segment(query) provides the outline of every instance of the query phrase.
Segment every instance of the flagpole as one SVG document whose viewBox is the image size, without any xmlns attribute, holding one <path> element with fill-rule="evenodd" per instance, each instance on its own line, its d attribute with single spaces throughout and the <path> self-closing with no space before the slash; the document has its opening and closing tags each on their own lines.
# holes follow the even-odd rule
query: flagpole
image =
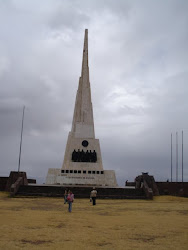
<svg viewBox="0 0 188 250">
<path fill-rule="evenodd" d="M 183 130 L 182 132 L 182 184 L 183 182 Z"/>
<path fill-rule="evenodd" d="M 172 181 L 172 132 L 171 134 L 171 183 Z"/>
<path fill-rule="evenodd" d="M 21 133 L 20 146 L 19 156 L 18 169 L 18 173 L 20 171 L 20 167 L 21 157 L 22 141 L 23 130 L 24 116 L 25 107 L 24 105 L 23 110 L 22 120 Z"/>
<path fill-rule="evenodd" d="M 178 132 L 176 132 L 176 182 L 178 182 Z"/>
</svg>

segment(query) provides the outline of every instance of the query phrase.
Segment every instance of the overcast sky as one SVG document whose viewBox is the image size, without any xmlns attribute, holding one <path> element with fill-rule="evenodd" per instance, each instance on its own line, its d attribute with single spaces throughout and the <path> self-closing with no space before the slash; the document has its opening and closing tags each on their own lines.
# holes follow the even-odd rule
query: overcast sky
<svg viewBox="0 0 188 250">
<path fill-rule="evenodd" d="M 10 172 L 18 170 L 18 162 L 21 124 L 23 104 L 26 106 L 22 149 L 21 170 L 27 172 L 28 177 L 36 178 L 40 182 L 44 182 L 49 168 L 61 168 L 68 134 L 71 128 L 75 100 L 79 77 L 81 73 L 82 54 L 84 38 L 84 30 L 88 28 L 89 44 L 89 57 L 90 77 L 96 136 L 100 141 L 104 170 L 115 170 L 119 185 L 123 185 L 126 180 L 130 181 L 143 172 L 149 172 L 158 181 L 165 181 L 170 178 L 170 138 L 173 133 L 173 180 L 177 179 L 175 175 L 176 161 L 175 135 L 177 130 L 179 140 L 178 177 L 181 181 L 181 131 L 184 130 L 184 180 L 188 181 L 188 46 L 188 0 L 98 0 L 93 1 L 85 0 L 80 1 L 66 0 L 0 0 L 0 161 L 0 176 L 8 176 Z"/>
</svg>

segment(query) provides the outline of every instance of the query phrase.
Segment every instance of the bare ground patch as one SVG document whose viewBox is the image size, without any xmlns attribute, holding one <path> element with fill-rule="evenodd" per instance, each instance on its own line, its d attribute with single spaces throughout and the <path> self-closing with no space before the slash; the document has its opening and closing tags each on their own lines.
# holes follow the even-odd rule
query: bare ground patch
<svg viewBox="0 0 188 250">
<path fill-rule="evenodd" d="M 65 223 L 61 223 L 57 225 L 56 224 L 55 228 L 65 228 L 66 226 L 66 224 Z"/>
<path fill-rule="evenodd" d="M 49 243 L 53 243 L 53 241 L 49 240 L 26 240 L 25 239 L 21 240 L 22 245 L 23 244 L 27 244 L 38 245 Z"/>
<path fill-rule="evenodd" d="M 157 239 L 161 238 L 165 238 L 167 236 L 161 236 L 147 235 L 138 234 L 136 235 L 134 236 L 136 237 L 129 237 L 130 240 L 145 242 L 153 242 Z"/>
<path fill-rule="evenodd" d="M 99 242 L 101 243 L 96 243 L 96 245 L 100 247 L 110 245 L 112 244 L 105 242 Z"/>
<path fill-rule="evenodd" d="M 188 210 L 180 210 L 178 211 L 177 212 L 184 215 L 188 215 Z"/>
</svg>

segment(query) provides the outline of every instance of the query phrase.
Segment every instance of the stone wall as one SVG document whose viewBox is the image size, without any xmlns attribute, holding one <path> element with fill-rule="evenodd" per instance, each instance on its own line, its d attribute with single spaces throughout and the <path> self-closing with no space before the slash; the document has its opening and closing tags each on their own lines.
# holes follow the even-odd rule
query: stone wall
<svg viewBox="0 0 188 250">
<path fill-rule="evenodd" d="M 5 191 L 5 190 L 7 183 L 9 177 L 0 177 L 0 191 Z M 36 184 L 36 179 L 28 179 L 28 183 Z"/>
<path fill-rule="evenodd" d="M 8 178 L 9 177 L 0 177 L 0 191 L 5 191 L 6 186 Z"/>
<path fill-rule="evenodd" d="M 64 192 L 66 187 L 69 191 L 69 188 L 74 194 L 76 199 L 77 198 L 88 198 L 89 200 L 91 189 L 92 191 L 92 187 L 82 186 L 84 187 L 76 186 L 68 186 L 64 187 L 59 185 L 60 186 L 40 185 L 28 185 L 26 186 L 21 186 L 18 191 L 17 195 L 22 196 L 36 196 L 57 197 L 63 197 Z M 100 199 L 144 199 L 146 198 L 143 190 L 139 189 L 129 188 L 114 188 L 96 187 L 97 192 L 97 198 Z"/>
<path fill-rule="evenodd" d="M 180 182 L 156 182 L 159 192 L 160 195 L 172 195 L 179 196 L 188 197 L 188 182 L 182 182 L 184 183 Z"/>
<path fill-rule="evenodd" d="M 160 195 L 172 195 L 177 196 L 188 197 L 188 182 L 156 182 L 157 188 L 158 186 L 159 194 Z M 128 186 L 135 186 L 135 182 L 126 182 L 125 185 Z"/>
</svg>

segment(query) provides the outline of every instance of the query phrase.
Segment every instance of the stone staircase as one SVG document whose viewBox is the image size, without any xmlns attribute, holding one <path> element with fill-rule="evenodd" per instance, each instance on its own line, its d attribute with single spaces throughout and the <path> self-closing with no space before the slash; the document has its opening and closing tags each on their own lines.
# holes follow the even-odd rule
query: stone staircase
<svg viewBox="0 0 188 250">
<path fill-rule="evenodd" d="M 84 186 L 65 186 L 67 187 L 56 185 L 36 185 L 30 184 L 25 186 L 21 186 L 16 194 L 16 196 L 33 196 L 54 197 L 63 197 L 64 192 L 66 187 L 69 191 L 69 188 L 74 194 L 76 199 L 77 198 L 89 198 L 92 187 Z M 144 189 L 136 189 L 132 187 L 128 187 L 122 188 L 118 187 L 114 188 L 104 187 L 96 187 L 97 193 L 97 198 L 100 199 L 146 199 L 146 196 L 143 190 Z"/>
</svg>

